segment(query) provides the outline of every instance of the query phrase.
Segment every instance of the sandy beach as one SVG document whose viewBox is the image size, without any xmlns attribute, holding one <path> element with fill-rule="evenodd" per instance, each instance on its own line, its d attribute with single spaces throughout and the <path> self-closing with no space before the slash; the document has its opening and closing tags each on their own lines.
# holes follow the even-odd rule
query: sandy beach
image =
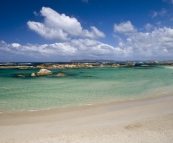
<svg viewBox="0 0 173 143">
<path fill-rule="evenodd" d="M 70 107 L 48 110 L 42 111 L 28 112 L 28 111 L 8 113 L 0 113 L 0 142 L 5 143 L 58 143 L 103 143 L 152 143 L 173 143 L 173 95 L 161 96 L 163 97 L 140 99 L 136 100 L 132 100 L 120 102 L 116 102 L 101 104 L 86 106 Z"/>
</svg>

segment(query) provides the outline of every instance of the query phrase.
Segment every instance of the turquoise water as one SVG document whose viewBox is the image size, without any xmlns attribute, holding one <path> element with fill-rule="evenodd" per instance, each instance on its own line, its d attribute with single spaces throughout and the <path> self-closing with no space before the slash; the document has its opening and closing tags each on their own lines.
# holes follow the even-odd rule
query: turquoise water
<svg viewBox="0 0 173 143">
<path fill-rule="evenodd" d="M 58 69 L 50 70 L 54 73 L 50 76 L 38 77 L 30 77 L 31 73 L 40 71 L 37 69 L 24 70 L 16 69 L 0 69 L 0 112 L 16 111 L 27 110 L 38 110 L 61 107 L 68 106 L 78 106 L 85 105 L 94 104 L 98 102 L 105 102 L 121 100 L 129 100 L 142 97 L 165 94 L 169 94 L 173 93 L 173 68 L 170 68 L 158 66 L 159 67 L 152 67 L 118 68 L 104 68 L 82 69 Z M 56 73 L 63 73 L 67 75 L 66 77 L 56 77 Z M 26 77 L 17 77 L 16 74 L 22 74 Z"/>
</svg>

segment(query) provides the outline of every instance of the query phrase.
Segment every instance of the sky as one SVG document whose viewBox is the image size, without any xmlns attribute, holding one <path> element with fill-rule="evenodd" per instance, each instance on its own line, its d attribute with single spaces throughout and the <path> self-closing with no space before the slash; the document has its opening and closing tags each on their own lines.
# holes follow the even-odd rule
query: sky
<svg viewBox="0 0 173 143">
<path fill-rule="evenodd" d="M 84 59 L 105 59 L 118 61 L 137 60 L 173 60 L 173 0 L 33 0 L 0 0 L 0 62 L 59 62 Z"/>
</svg>

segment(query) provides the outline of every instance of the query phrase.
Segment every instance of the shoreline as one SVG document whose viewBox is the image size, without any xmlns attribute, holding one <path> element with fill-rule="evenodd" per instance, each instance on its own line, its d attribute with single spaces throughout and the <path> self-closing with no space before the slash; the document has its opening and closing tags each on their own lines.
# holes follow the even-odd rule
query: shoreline
<svg viewBox="0 0 173 143">
<path fill-rule="evenodd" d="M 110 99 L 102 99 L 94 101 L 93 101 L 86 103 L 76 105 L 62 106 L 53 108 L 39 109 L 38 110 L 36 109 L 23 110 L 5 111 L 1 111 L 0 114 L 0 120 L 3 115 L 1 114 L 10 115 L 16 115 L 29 114 L 27 115 L 31 114 L 31 117 L 33 112 L 33 114 L 38 113 L 38 114 L 41 113 L 48 114 L 53 112 L 66 111 L 81 110 L 83 109 L 96 107 L 103 106 L 117 105 L 124 104 L 131 104 L 139 102 L 151 102 L 157 100 L 157 101 L 160 100 L 169 98 L 173 98 L 173 94 L 172 92 L 170 93 L 163 94 L 157 95 L 151 95 L 138 97 L 126 98 L 125 97 L 117 99 L 112 98 L 112 101 L 110 97 Z"/>
<path fill-rule="evenodd" d="M 142 99 L 124 101 L 120 102 L 116 102 L 86 106 L 69 107 L 65 108 L 57 109 L 52 109 L 43 111 L 31 112 L 20 112 L 0 114 L 0 142 L 14 142 L 18 143 L 23 142 L 65 142 L 66 139 L 70 142 L 86 142 L 82 139 L 89 140 L 88 142 L 98 142 L 100 141 L 99 137 L 101 137 L 106 134 L 108 138 L 104 138 L 105 142 L 113 142 L 115 136 L 112 136 L 112 132 L 119 134 L 120 137 L 126 136 L 127 129 L 132 131 L 130 133 L 132 137 L 136 132 L 137 129 L 143 130 L 152 131 L 157 129 L 157 133 L 163 138 L 165 136 L 167 142 L 173 139 L 173 95 L 166 95 L 168 96 L 153 97 Z M 163 134 L 159 129 L 161 125 L 164 132 L 170 131 L 170 134 Z M 89 139 L 95 138 L 96 135 L 99 138 L 92 141 Z M 149 140 L 153 142 L 153 136 L 151 135 Z M 153 123 L 159 125 L 153 128 Z M 166 122 L 170 123 L 169 126 L 165 126 Z M 142 136 L 143 133 L 138 132 L 139 136 Z M 134 138 L 128 138 L 135 142 Z M 145 123 L 148 128 L 143 125 Z M 93 130 L 98 131 L 93 133 Z M 145 142 L 144 137 L 143 135 L 143 141 Z M 82 135 L 85 138 L 81 138 Z M 158 135 L 157 138 L 161 138 Z M 62 138 L 64 136 L 67 138 Z M 79 138 L 74 138 L 77 136 Z"/>
<path fill-rule="evenodd" d="M 24 109 L 20 110 L 6 111 L 0 111 L 0 120 L 3 115 L 2 114 L 10 115 L 10 114 L 14 115 L 13 114 L 19 115 L 24 113 L 24 114 L 44 113 L 48 113 L 56 111 L 57 112 L 62 110 L 64 111 L 68 111 L 72 109 L 84 108 L 84 109 L 86 108 L 109 105 L 116 104 L 121 104 L 133 102 L 146 101 L 151 101 L 157 99 L 161 99 L 167 97 L 171 97 L 173 94 L 173 90 L 172 90 L 168 92 L 162 92 L 161 94 L 149 95 L 152 93 L 138 97 L 134 96 L 135 97 L 121 97 L 115 98 L 115 97 L 103 99 L 91 101 L 86 102 L 86 103 L 70 105 L 67 105 L 56 107 L 51 108 L 51 107 L 43 109 Z M 167 90 L 166 88 L 165 90 Z"/>
</svg>

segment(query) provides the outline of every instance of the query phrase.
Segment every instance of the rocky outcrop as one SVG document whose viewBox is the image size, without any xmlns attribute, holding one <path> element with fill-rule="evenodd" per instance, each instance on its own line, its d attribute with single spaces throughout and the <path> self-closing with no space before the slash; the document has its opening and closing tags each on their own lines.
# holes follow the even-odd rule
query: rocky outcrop
<svg viewBox="0 0 173 143">
<path fill-rule="evenodd" d="M 135 63 L 133 62 L 129 62 L 125 63 L 125 66 L 128 67 L 134 67 L 135 65 Z"/>
<path fill-rule="evenodd" d="M 104 65 L 102 64 L 98 67 L 100 68 L 104 68 Z"/>
<path fill-rule="evenodd" d="M 38 71 L 36 75 L 39 76 L 43 76 L 52 74 L 53 73 L 49 70 L 45 69 L 40 69 L 39 73 Z"/>
<path fill-rule="evenodd" d="M 117 68 L 121 65 L 118 64 L 113 64 L 112 67 Z"/>
<path fill-rule="evenodd" d="M 44 64 L 46 65 L 42 64 L 40 65 L 38 65 L 34 68 L 46 69 L 44 68 L 51 69 L 57 69 L 72 68 L 93 68 L 93 65 L 91 64 Z"/>
<path fill-rule="evenodd" d="M 59 77 L 63 77 L 66 76 L 66 75 L 62 73 L 59 73 L 55 76 Z"/>
<path fill-rule="evenodd" d="M 37 74 L 33 73 L 32 72 L 31 77 L 35 77 L 36 75 Z"/>
</svg>

